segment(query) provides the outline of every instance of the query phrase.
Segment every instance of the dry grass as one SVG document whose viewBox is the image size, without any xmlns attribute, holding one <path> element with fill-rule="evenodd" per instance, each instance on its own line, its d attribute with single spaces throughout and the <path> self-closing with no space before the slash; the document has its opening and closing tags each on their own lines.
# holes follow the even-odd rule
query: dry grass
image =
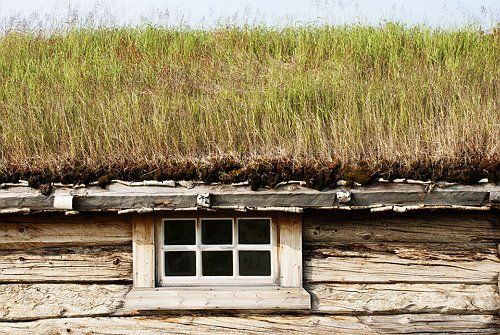
<svg viewBox="0 0 500 335">
<path fill-rule="evenodd" d="M 47 169 L 53 172 L 73 164 L 90 167 L 133 164 L 149 164 L 177 160 L 201 160 L 211 157 L 230 156 L 242 163 L 284 156 L 296 162 L 313 160 L 325 162 L 337 159 L 346 164 L 364 162 L 373 167 L 388 162 L 412 167 L 416 163 L 443 164 L 484 160 L 498 162 L 500 133 L 499 91 L 500 65 L 500 33 L 483 34 L 470 28 L 458 31 L 432 30 L 423 27 L 407 28 L 392 23 L 380 28 L 358 27 L 317 27 L 276 30 L 269 28 L 222 28 L 211 31 L 145 28 L 141 29 L 83 29 L 43 36 L 30 33 L 10 32 L 0 38 L 0 168 L 11 173 L 18 167 L 25 170 Z"/>
</svg>

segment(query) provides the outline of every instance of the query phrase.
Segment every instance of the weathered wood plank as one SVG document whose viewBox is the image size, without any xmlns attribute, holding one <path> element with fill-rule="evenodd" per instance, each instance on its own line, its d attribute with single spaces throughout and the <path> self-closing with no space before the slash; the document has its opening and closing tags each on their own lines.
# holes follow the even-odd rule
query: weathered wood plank
<svg viewBox="0 0 500 335">
<path fill-rule="evenodd" d="M 56 248 L 38 248 L 22 250 L 0 250 L 0 283 L 13 282 L 75 282 L 86 281 L 90 282 L 123 281 L 132 281 L 132 256 L 130 244 L 121 246 L 91 247 Z"/>
<path fill-rule="evenodd" d="M 318 191 L 296 185 L 289 185 L 272 190 L 262 189 L 253 192 L 248 188 L 244 188 L 227 185 L 198 185 L 191 189 L 156 187 L 130 187 L 118 184 L 111 184 L 104 190 L 97 188 L 86 188 L 83 196 L 75 194 L 75 208 L 81 210 L 89 210 L 109 208 L 135 208 L 146 207 L 157 208 L 161 207 L 168 208 L 191 207 L 196 206 L 196 198 L 197 194 L 211 193 L 213 206 L 281 207 L 304 207 L 309 208 L 327 206 L 331 206 L 336 203 L 336 190 Z M 399 184 L 385 184 L 378 186 L 352 189 L 352 199 L 349 205 L 365 206 L 375 204 L 414 204 L 480 206 L 484 205 L 489 199 L 489 192 L 497 191 L 499 187 L 493 185 L 477 186 L 457 186 L 441 189 L 436 187 L 432 193 L 425 192 L 425 186 L 421 185 Z"/>
<path fill-rule="evenodd" d="M 130 215 L 116 215 L 116 213 L 104 212 L 83 212 L 71 215 L 65 215 L 64 213 L 56 212 L 45 212 L 34 215 L 28 215 L 22 214 L 10 215 L 0 214 L 0 223 L 22 223 L 26 224 L 43 223 L 66 224 L 79 223 L 85 223 L 89 222 L 97 224 L 100 223 L 130 223 L 132 218 Z"/>
<path fill-rule="evenodd" d="M 306 244 L 304 256 L 305 279 L 309 282 L 344 282 L 377 283 L 399 282 L 488 284 L 495 283 L 500 272 L 500 263 L 496 245 L 492 244 L 469 245 L 465 244 L 443 244 L 373 243 L 337 244 L 318 245 Z M 8 250 L 0 251 L 0 282 L 81 281 L 102 280 L 132 280 L 132 256 L 130 244 L 126 246 L 56 248 L 38 248 L 12 251 Z"/>
<path fill-rule="evenodd" d="M 359 321 L 382 334 L 429 334 L 481 334 L 498 335 L 500 327 L 500 317 L 497 315 L 450 315 L 432 314 L 428 315 L 422 314 L 405 314 L 401 315 L 373 316 L 362 316 L 358 317 Z"/>
<path fill-rule="evenodd" d="M 408 284 L 404 283 L 386 284 L 346 284 L 323 283 L 306 285 L 306 289 L 311 293 L 313 310 L 317 312 L 339 314 L 394 314 L 417 313 L 466 314 L 500 314 L 500 297 L 497 285 L 493 284 L 483 285 L 449 284 Z"/>
<path fill-rule="evenodd" d="M 196 334 L 200 335 L 213 334 L 260 334 L 264 333 L 281 334 L 348 334 L 352 335 L 413 334 L 497 334 L 500 326 L 499 317 L 492 315 L 445 315 L 433 314 L 427 315 L 406 315 L 350 316 L 280 315 L 261 315 L 213 316 L 193 315 L 189 316 L 137 317 L 123 317 L 71 318 L 43 320 L 27 322 L 0 322 L 0 334 L 10 335 L 43 334 L 116 334 L 126 335 L 145 334 L 151 335 L 170 334 Z"/>
<path fill-rule="evenodd" d="M 357 284 L 319 284 L 306 286 L 313 296 L 313 311 L 325 314 L 343 314 L 360 315 L 389 313 L 393 314 L 408 313 L 476 314 L 498 314 L 500 306 L 498 294 L 494 285 L 424 284 L 361 285 Z M 8 321 L 38 319 L 58 317 L 83 317 L 99 315 L 119 315 L 127 312 L 120 308 L 124 305 L 125 296 L 130 289 L 131 285 L 57 284 L 1 284 L 0 289 L 0 321 Z M 162 303 L 170 303 L 167 299 Z"/>
<path fill-rule="evenodd" d="M 310 284 L 305 286 L 313 298 L 313 312 L 325 314 L 365 315 L 376 314 L 424 313 L 459 314 L 498 314 L 500 307 L 500 299 L 496 285 L 432 284 Z M 129 313 L 123 309 L 125 297 L 132 285 L 86 284 L 35 284 L 0 284 L 0 321 L 13 321 L 62 317 L 83 317 L 101 315 L 120 315 Z M 172 305 L 172 301 L 156 296 L 160 303 Z M 225 299 L 223 295 L 213 294 L 219 299 Z M 178 303 L 195 303 L 194 299 Z M 170 298 L 177 299 L 175 295 Z"/>
<path fill-rule="evenodd" d="M 73 222 L 66 222 L 58 223 L 49 221 L 43 223 L 39 218 L 32 222 L 0 222 L 0 250 L 15 249 L 22 249 L 30 247 L 53 246 L 77 246 L 100 245 L 114 245 L 127 244 L 131 243 L 131 223 L 117 219 L 114 222 L 109 220 L 93 222 L 92 219 L 80 218 L 74 215 Z"/>
<path fill-rule="evenodd" d="M 237 310 L 309 310 L 311 305 L 311 298 L 308 292 L 301 287 L 267 287 L 225 287 L 199 288 L 193 287 L 148 289 L 134 288 L 126 297 L 124 308 L 127 311 L 182 310 L 227 310 L 233 312 Z"/>
<path fill-rule="evenodd" d="M 342 215 L 337 213 L 321 211 L 310 211 L 303 214 L 304 236 L 304 241 L 319 242 L 408 242 L 463 243 L 493 242 L 500 241 L 500 228 L 497 215 L 486 213 L 461 213 L 453 212 L 443 213 L 437 212 L 401 214 L 371 214 L 351 213 Z"/>
<path fill-rule="evenodd" d="M 360 335 L 379 335 L 363 324 L 355 317 L 349 317 L 293 316 L 236 315 L 232 316 L 193 316 L 135 317 L 91 318 L 42 320 L 30 322 L 0 323 L 0 334 L 4 335 L 55 334 L 112 334 L 130 335 L 143 334 L 153 335 L 176 334 L 195 334 L 199 335 L 228 334 L 308 334 L 329 335 L 333 334 Z"/>
<path fill-rule="evenodd" d="M 155 250 L 154 217 L 151 215 L 143 215 L 141 216 L 134 216 L 132 225 L 133 235 L 132 245 L 133 249 L 133 277 L 134 287 L 154 288 L 155 284 Z"/>
<path fill-rule="evenodd" d="M 396 282 L 419 283 L 445 283 L 492 284 L 496 283 L 500 268 L 500 263 L 495 244 L 468 245 L 464 244 L 383 243 L 357 243 L 347 244 L 335 243 L 313 245 L 309 243 L 305 247 L 304 257 L 305 277 L 305 282 L 392 283 Z"/>
<path fill-rule="evenodd" d="M 198 185 L 193 188 L 149 186 L 134 187 L 117 184 L 110 184 L 104 189 L 97 187 L 89 187 L 82 189 L 67 189 L 74 197 L 73 209 L 82 211 L 126 209 L 143 207 L 172 209 L 179 208 L 196 207 L 196 195 L 208 193 L 212 195 L 212 206 L 282 207 L 296 207 L 313 208 L 331 206 L 338 203 L 336 199 L 336 193 L 339 189 L 319 191 L 296 185 L 288 185 L 274 189 L 261 189 L 253 191 L 246 187 L 238 187 L 227 185 Z M 500 187 L 492 184 L 480 186 L 453 186 L 445 188 L 435 187 L 432 192 L 426 192 L 426 185 L 388 183 L 377 186 L 353 188 L 350 202 L 344 205 L 359 206 L 365 206 L 377 204 L 392 205 L 446 205 L 469 206 L 483 206 L 490 203 L 489 192 L 497 192 Z M 24 187 L 10 187 L 0 191 L 0 209 L 15 208 L 30 208 L 36 210 L 54 210 L 53 203 L 54 195 L 44 196 L 39 191 Z"/>
<path fill-rule="evenodd" d="M 281 286 L 290 287 L 302 287 L 303 274 L 302 257 L 302 220 L 301 215 L 289 213 L 280 213 L 278 217 L 279 227 L 280 268 L 280 280 Z"/>
<path fill-rule="evenodd" d="M 0 284 L 0 321 L 28 320 L 60 317 L 91 316 L 116 314 L 123 304 L 126 295 L 129 291 L 132 285 L 95 285 L 73 284 Z"/>
</svg>

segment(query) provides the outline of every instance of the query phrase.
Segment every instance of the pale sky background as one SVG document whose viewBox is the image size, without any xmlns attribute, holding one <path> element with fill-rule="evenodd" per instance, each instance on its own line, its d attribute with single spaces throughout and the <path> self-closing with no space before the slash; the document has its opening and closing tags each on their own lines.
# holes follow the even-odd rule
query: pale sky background
<svg viewBox="0 0 500 335">
<path fill-rule="evenodd" d="M 139 25 L 145 22 L 154 24 L 175 26 L 180 24 L 195 27 L 212 27 L 222 23 L 240 24 L 293 25 L 318 24 L 343 24 L 356 23 L 377 25 L 387 21 L 398 21 L 408 25 L 423 24 L 434 27 L 454 28 L 472 24 L 487 29 L 497 25 L 500 20 L 500 0 L 465 0 L 459 1 L 429 0 L 309 0 L 239 0 L 235 1 L 223 0 L 106 0 L 0 0 L 0 29 L 10 28 L 14 26 L 21 26 L 33 28 L 47 28 L 64 25 L 69 22 L 75 24 L 75 17 L 81 22 L 91 17 L 97 24 L 114 25 Z"/>
</svg>

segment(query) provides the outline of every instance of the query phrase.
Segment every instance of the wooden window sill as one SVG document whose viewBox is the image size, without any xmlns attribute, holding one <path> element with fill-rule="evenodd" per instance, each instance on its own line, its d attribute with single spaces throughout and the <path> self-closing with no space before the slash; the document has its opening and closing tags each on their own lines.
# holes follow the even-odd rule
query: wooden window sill
<svg viewBox="0 0 500 335">
<path fill-rule="evenodd" d="M 145 288 L 134 288 L 126 295 L 124 310 L 131 311 L 174 310 L 307 310 L 311 308 L 311 299 L 309 294 L 304 288 L 290 287 L 266 287 L 262 286 L 252 287 L 244 286 L 246 287 L 177 287 Z"/>
</svg>

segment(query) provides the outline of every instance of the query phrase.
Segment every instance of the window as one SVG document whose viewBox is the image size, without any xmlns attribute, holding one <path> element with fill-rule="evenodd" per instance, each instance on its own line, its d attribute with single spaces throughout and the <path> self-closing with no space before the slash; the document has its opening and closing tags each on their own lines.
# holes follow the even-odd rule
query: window
<svg viewBox="0 0 500 335">
<path fill-rule="evenodd" d="M 176 286 L 180 284 L 193 285 L 207 285 L 276 284 L 278 271 L 276 267 L 277 261 L 277 240 L 275 224 L 270 217 L 228 217 L 224 218 L 199 218 L 163 219 L 162 223 L 157 232 L 157 256 L 158 260 L 157 273 L 160 286 Z"/>
<path fill-rule="evenodd" d="M 263 215 L 237 212 L 217 213 L 198 211 L 190 214 L 159 216 L 155 214 L 137 215 L 133 217 L 133 288 L 128 294 L 125 301 L 125 310 L 211 310 L 215 309 L 232 310 L 273 310 L 278 309 L 289 310 L 306 309 L 310 308 L 310 296 L 302 287 L 302 220 L 300 214 L 288 213 L 267 213 Z"/>
</svg>

